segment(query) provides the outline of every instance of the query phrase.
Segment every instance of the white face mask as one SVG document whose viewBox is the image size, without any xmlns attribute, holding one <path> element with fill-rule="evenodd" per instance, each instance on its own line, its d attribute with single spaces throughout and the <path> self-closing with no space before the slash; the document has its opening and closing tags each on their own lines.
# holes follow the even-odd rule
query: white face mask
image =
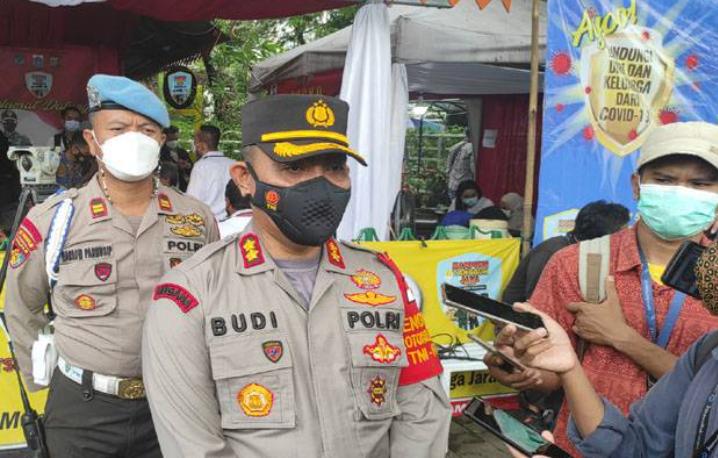
<svg viewBox="0 0 718 458">
<path fill-rule="evenodd" d="M 76 131 L 80 129 L 80 121 L 74 120 L 68 120 L 64 122 L 64 126 L 66 131 L 72 132 Z"/>
<path fill-rule="evenodd" d="M 100 145 L 93 131 L 93 137 L 102 150 L 102 156 L 101 160 L 108 172 L 121 181 L 134 182 L 139 181 L 151 175 L 157 167 L 159 161 L 160 145 L 156 140 L 138 132 L 129 132 L 110 138 Z"/>
</svg>

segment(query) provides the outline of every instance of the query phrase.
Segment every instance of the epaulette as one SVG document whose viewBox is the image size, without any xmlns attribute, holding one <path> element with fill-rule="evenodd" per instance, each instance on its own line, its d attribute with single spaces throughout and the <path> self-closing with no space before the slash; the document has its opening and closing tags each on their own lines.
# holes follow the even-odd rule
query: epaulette
<svg viewBox="0 0 718 458">
<path fill-rule="evenodd" d="M 35 213 L 43 213 L 53 208 L 67 198 L 74 199 L 79 195 L 79 191 L 75 187 L 65 191 L 54 195 L 48 198 L 43 202 L 35 207 Z"/>
<path fill-rule="evenodd" d="M 184 261 L 175 268 L 186 272 L 201 264 L 216 253 L 221 251 L 227 246 L 233 243 L 237 240 L 239 234 L 232 235 L 211 243 L 205 246 L 192 255 L 190 258 Z"/>
<path fill-rule="evenodd" d="M 340 243 L 348 248 L 359 251 L 361 251 L 373 254 L 373 255 L 377 255 L 381 254 L 381 251 L 373 249 L 367 247 L 354 242 L 352 242 L 341 240 Z"/>
</svg>

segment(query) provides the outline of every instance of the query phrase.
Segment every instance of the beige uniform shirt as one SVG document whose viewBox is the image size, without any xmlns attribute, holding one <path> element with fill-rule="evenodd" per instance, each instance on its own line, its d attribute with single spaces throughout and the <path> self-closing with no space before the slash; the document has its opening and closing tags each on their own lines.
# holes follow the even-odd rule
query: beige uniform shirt
<svg viewBox="0 0 718 458">
<path fill-rule="evenodd" d="M 446 455 L 451 409 L 436 376 L 442 371 L 417 308 L 408 320 L 407 296 L 393 272 L 370 251 L 329 241 L 323 251 L 309 309 L 265 250 L 251 227 L 244 232 L 204 248 L 193 258 L 167 274 L 156 288 L 146 322 L 143 343 L 143 370 L 153 419 L 164 456 L 172 457 L 376 457 L 399 456 L 424 457 Z"/>
<path fill-rule="evenodd" d="M 46 269 L 45 246 L 57 203 L 68 197 L 73 200 L 74 216 L 60 256 L 58 280 L 52 291 L 52 303 L 55 314 L 55 341 L 60 355 L 73 365 L 102 374 L 128 378 L 141 376 L 141 331 L 153 289 L 163 274 L 208 243 L 218 239 L 218 231 L 210 208 L 194 199 L 162 185 L 148 207 L 136 231 L 125 216 L 116 211 L 104 196 L 97 179 L 93 178 L 85 187 L 68 191 L 31 209 L 21 226 L 12 246 L 5 307 L 9 330 L 15 343 L 20 368 L 27 382 L 32 382 L 30 351 L 39 330 L 47 324 L 43 309 L 50 291 Z"/>
</svg>

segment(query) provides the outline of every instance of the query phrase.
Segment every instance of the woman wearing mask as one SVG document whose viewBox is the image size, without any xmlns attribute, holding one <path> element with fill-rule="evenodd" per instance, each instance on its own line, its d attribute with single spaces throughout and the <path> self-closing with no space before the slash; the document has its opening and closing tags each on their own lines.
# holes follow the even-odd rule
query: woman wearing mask
<svg viewBox="0 0 718 458">
<path fill-rule="evenodd" d="M 495 205 L 491 200 L 483 196 L 479 186 L 473 180 L 467 180 L 460 183 L 456 193 L 456 196 L 452 202 L 448 212 L 442 219 L 440 224 L 444 226 L 456 225 L 468 227 L 470 221 L 477 213 L 486 208 Z"/>
</svg>

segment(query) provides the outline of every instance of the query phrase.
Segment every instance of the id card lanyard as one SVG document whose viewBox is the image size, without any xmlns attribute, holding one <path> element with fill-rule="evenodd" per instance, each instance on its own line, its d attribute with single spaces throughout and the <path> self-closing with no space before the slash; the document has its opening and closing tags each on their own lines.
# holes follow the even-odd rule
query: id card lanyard
<svg viewBox="0 0 718 458">
<path fill-rule="evenodd" d="M 718 393 L 718 385 L 716 385 L 707 399 L 701 414 L 694 444 L 694 449 L 693 458 L 705 458 L 710 457 L 718 444 L 718 431 L 714 432 L 706 441 L 707 429 L 713 404 Z"/>
<path fill-rule="evenodd" d="M 639 248 L 640 259 L 642 264 L 641 279 L 641 287 L 644 309 L 651 339 L 652 342 L 665 349 L 667 345 L 680 313 L 686 299 L 686 294 L 676 290 L 672 300 L 662 328 L 659 333 L 657 329 L 657 323 L 653 292 L 653 288 L 648 263 L 641 249 Z"/>
</svg>

